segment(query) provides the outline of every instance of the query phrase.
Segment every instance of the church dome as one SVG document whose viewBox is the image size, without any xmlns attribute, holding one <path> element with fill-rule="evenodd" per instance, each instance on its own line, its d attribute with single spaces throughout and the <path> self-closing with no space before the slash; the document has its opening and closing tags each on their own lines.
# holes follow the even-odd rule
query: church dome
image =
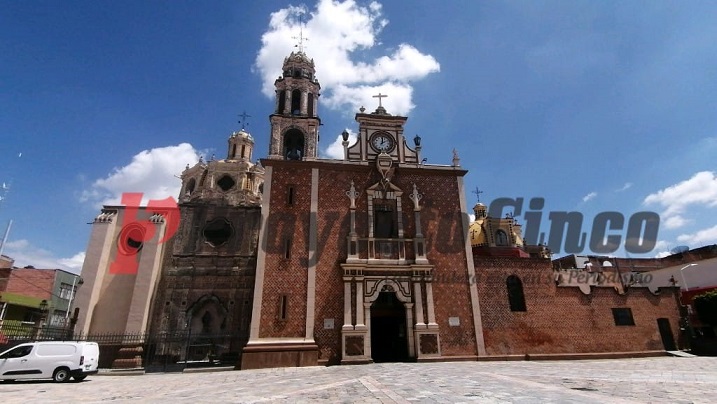
<svg viewBox="0 0 717 404">
<path fill-rule="evenodd" d="M 285 58 L 284 63 L 284 67 L 294 64 L 298 63 L 302 63 L 309 64 L 312 68 L 314 65 L 313 60 L 308 57 L 302 50 L 298 52 L 292 52 L 289 56 Z"/>
<path fill-rule="evenodd" d="M 234 139 L 239 138 L 244 139 L 253 143 L 254 141 L 253 137 L 247 132 L 243 129 L 241 129 L 241 130 L 233 132 L 230 138 Z"/>
<path fill-rule="evenodd" d="M 474 246 L 486 245 L 488 243 L 485 232 L 483 228 L 483 219 L 478 219 L 471 223 L 469 227 L 469 234 L 471 245 Z"/>
</svg>

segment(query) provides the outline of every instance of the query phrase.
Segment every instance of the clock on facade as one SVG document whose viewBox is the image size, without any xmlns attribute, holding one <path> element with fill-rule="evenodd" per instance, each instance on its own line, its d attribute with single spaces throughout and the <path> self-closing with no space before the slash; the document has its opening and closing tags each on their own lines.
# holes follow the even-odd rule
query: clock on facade
<svg viewBox="0 0 717 404">
<path fill-rule="evenodd" d="M 394 147 L 394 139 L 390 135 L 383 133 L 378 133 L 373 135 L 370 139 L 370 143 L 371 147 L 380 152 L 387 152 L 391 151 Z"/>
</svg>

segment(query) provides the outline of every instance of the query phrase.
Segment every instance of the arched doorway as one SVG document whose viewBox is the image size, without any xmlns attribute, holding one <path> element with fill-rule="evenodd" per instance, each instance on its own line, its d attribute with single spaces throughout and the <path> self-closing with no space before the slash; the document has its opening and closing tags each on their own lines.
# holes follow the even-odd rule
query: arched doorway
<svg viewBox="0 0 717 404">
<path fill-rule="evenodd" d="M 371 339 L 371 355 L 374 362 L 396 362 L 408 360 L 408 342 L 406 324 L 406 310 L 404 304 L 396 297 L 396 292 L 382 291 L 378 296 L 371 306 L 371 321 L 370 325 Z"/>
</svg>

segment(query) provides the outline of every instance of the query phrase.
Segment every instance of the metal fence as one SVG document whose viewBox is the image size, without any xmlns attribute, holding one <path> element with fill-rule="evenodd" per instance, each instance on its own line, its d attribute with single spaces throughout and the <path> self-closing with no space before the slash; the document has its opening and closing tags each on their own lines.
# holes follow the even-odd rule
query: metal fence
<svg viewBox="0 0 717 404">
<path fill-rule="evenodd" d="M 88 341 L 97 342 L 100 348 L 100 368 L 128 367 L 117 362 L 127 351 L 131 357 L 141 357 L 140 366 L 147 372 L 181 371 L 188 367 L 234 366 L 238 364 L 242 349 L 247 343 L 247 335 L 236 333 L 209 334 L 186 331 L 147 333 L 110 333 L 88 334 L 74 333 L 67 327 L 40 326 L 33 323 L 7 322 L 0 326 L 0 352 L 25 342 L 40 341 Z"/>
</svg>

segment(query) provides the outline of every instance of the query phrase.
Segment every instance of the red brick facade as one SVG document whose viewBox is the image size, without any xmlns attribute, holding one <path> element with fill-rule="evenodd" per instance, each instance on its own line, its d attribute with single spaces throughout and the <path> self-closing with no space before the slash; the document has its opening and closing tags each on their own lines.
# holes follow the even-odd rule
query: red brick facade
<svg viewBox="0 0 717 404">
<path fill-rule="evenodd" d="M 6 287 L 5 292 L 42 299 L 49 300 L 51 296 L 54 285 L 55 277 L 55 270 L 44 270 L 28 268 L 16 268 L 11 271 L 9 280 Z"/>
<path fill-rule="evenodd" d="M 663 288 L 658 295 L 654 295 L 646 288 L 630 288 L 622 296 L 612 287 L 592 287 L 590 294 L 584 294 L 576 287 L 556 286 L 550 260 L 541 259 L 493 258 L 475 256 L 475 261 L 486 348 L 488 355 L 518 355 L 531 354 L 647 351 L 664 349 L 657 323 L 658 318 L 667 318 L 676 341 L 679 328 L 679 315 L 675 288 Z M 509 275 L 517 275 L 522 280 L 526 306 L 526 312 L 510 311 L 506 281 Z M 612 312 L 612 308 L 630 308 L 634 321 L 634 326 L 616 326 Z"/>
</svg>

